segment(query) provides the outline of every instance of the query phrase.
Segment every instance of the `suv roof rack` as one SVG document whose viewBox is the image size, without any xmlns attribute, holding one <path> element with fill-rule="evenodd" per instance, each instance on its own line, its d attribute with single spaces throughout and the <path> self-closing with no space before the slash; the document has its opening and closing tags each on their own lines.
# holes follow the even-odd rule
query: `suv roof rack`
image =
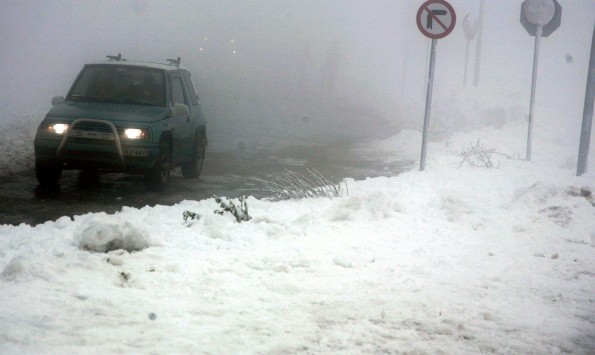
<svg viewBox="0 0 595 355">
<path fill-rule="evenodd" d="M 167 59 L 169 65 L 171 65 L 180 66 L 181 60 L 180 56 L 179 58 L 178 56 L 177 59 Z"/>
<path fill-rule="evenodd" d="M 108 55 L 106 56 L 109 60 L 110 61 L 124 61 L 127 59 L 123 59 L 121 53 L 117 53 L 119 54 L 116 56 L 112 55 Z"/>
</svg>

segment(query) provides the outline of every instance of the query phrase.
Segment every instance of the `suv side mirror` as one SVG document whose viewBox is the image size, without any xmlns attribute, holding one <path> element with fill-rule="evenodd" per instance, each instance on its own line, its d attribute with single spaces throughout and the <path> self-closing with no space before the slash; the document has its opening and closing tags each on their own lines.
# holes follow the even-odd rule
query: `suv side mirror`
<svg viewBox="0 0 595 355">
<path fill-rule="evenodd" d="M 64 102 L 65 100 L 66 99 L 62 96 L 55 96 L 57 97 L 53 97 L 51 101 L 52 106 L 55 106 L 60 104 Z"/>
<path fill-rule="evenodd" d="M 173 105 L 172 110 L 172 116 L 188 116 L 190 113 L 188 106 L 184 104 L 177 103 Z"/>
</svg>

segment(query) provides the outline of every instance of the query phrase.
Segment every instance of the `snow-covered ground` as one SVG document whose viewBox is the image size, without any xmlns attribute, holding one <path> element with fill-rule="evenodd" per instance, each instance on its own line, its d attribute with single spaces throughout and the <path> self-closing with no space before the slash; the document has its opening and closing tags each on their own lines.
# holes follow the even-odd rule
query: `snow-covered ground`
<svg viewBox="0 0 595 355">
<path fill-rule="evenodd" d="M 0 353 L 199 353 L 222 354 L 247 353 L 441 353 L 456 354 L 497 353 L 537 354 L 554 353 L 595 354 L 595 199 L 587 195 L 595 190 L 595 173 L 575 177 L 578 126 L 551 110 L 536 122 L 532 163 L 513 158 L 524 157 L 526 125 L 515 105 L 502 104 L 498 124 L 489 123 L 430 142 L 426 172 L 413 170 L 394 177 L 357 181 L 346 179 L 349 196 L 331 199 L 307 199 L 275 202 L 248 198 L 251 221 L 239 223 L 229 214 L 213 214 L 218 206 L 214 199 L 195 201 L 191 197 L 177 205 L 125 209 L 113 215 L 98 213 L 50 221 L 40 225 L 0 226 Z M 361 146 L 362 153 L 384 156 L 387 161 L 418 157 L 421 135 L 416 131 L 404 131 L 394 137 Z M 458 153 L 478 142 L 503 154 L 492 154 L 492 169 L 462 164 Z M 199 213 L 201 219 L 183 222 L 184 211 Z M 450 126 L 438 119 L 432 127 Z M 461 114 L 471 120 L 472 111 Z M 103 252 L 116 246 L 124 249 Z"/>
<path fill-rule="evenodd" d="M 33 142 L 37 128 L 46 112 L 41 112 L 37 115 L 25 115 L 20 117 L 20 119 L 7 120 L 0 123 L 0 149 L 3 153 L 0 157 L 0 176 L 9 175 L 24 170 L 33 168 L 34 164 L 34 151 Z"/>
</svg>

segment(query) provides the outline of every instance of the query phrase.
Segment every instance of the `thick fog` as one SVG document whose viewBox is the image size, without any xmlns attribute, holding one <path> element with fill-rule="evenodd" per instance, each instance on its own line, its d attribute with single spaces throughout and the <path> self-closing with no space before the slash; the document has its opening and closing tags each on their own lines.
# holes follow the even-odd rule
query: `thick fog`
<svg viewBox="0 0 595 355">
<path fill-rule="evenodd" d="M 415 22 L 415 15 L 422 1 L 269 0 L 165 1 L 47 1 L 1 0 L 0 5 L 0 123 L 43 116 L 52 96 L 64 95 L 84 63 L 104 60 L 106 55 L 120 53 L 128 60 L 164 62 L 166 58 L 181 57 L 183 65 L 192 71 L 207 118 L 211 149 L 265 149 L 295 142 L 315 143 L 323 140 L 369 136 L 381 137 L 405 128 L 421 129 L 430 41 L 420 33 Z M 438 41 L 434 92 L 437 108 L 442 98 L 479 89 L 502 95 L 525 95 L 528 109 L 534 40 L 519 23 L 521 0 L 485 1 L 479 88 L 472 86 L 476 41 L 471 42 L 467 88 L 462 89 L 466 43 L 462 21 L 467 14 L 472 23 L 479 15 L 480 0 L 450 0 L 458 16 L 457 26 L 451 35 Z M 595 0 L 558 0 L 563 9 L 561 28 L 541 41 L 537 102 L 545 102 L 568 114 L 574 122 L 580 122 L 595 13 Z"/>
</svg>

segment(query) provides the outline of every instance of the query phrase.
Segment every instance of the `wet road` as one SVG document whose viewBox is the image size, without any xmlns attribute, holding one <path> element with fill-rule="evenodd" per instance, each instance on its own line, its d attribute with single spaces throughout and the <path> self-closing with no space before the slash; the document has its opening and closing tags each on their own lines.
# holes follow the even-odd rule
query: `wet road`
<svg viewBox="0 0 595 355">
<path fill-rule="evenodd" d="M 154 191 L 147 187 L 142 176 L 121 174 L 103 174 L 98 177 L 82 174 L 77 171 L 64 171 L 58 189 L 44 190 L 39 187 L 33 170 L 26 171 L 13 175 L 0 177 L 0 225 L 7 224 L 17 225 L 23 223 L 34 225 L 65 216 L 71 216 L 103 211 L 111 213 L 121 210 L 123 206 L 138 207 L 161 205 L 172 205 L 184 200 L 200 200 L 217 195 L 233 198 L 248 194 L 262 199 L 271 195 L 264 187 L 264 183 L 288 170 L 302 172 L 309 168 L 315 169 L 334 182 L 338 182 L 347 177 L 362 179 L 366 177 L 387 176 L 395 175 L 406 169 L 411 167 L 412 162 L 386 164 L 378 157 L 363 157 L 352 153 L 348 146 L 339 145 L 332 147 L 304 148 L 293 148 L 274 155 L 255 155 L 208 152 L 200 179 L 186 179 L 182 177 L 179 168 L 173 171 L 170 183 L 164 191 Z"/>
</svg>

